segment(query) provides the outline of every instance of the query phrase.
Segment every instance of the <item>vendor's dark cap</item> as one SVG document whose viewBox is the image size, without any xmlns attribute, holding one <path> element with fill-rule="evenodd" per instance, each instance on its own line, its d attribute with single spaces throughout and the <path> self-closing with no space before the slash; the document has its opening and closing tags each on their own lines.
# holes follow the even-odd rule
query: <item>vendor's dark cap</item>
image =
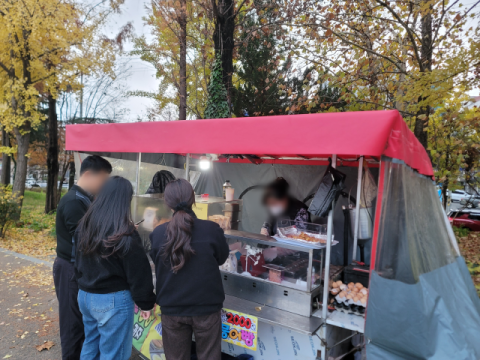
<svg viewBox="0 0 480 360">
<path fill-rule="evenodd" d="M 282 199 L 288 196 L 289 185 L 287 181 L 282 177 L 277 177 L 276 179 L 266 186 L 265 191 L 263 198 L 263 202 L 265 203 L 269 197 L 270 198 Z"/>
</svg>

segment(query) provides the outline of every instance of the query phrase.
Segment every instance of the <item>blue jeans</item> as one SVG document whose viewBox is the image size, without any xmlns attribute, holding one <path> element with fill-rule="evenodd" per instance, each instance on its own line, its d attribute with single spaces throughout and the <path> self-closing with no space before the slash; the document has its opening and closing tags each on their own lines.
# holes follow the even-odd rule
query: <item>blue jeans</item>
<svg viewBox="0 0 480 360">
<path fill-rule="evenodd" d="M 131 355 L 133 336 L 134 308 L 134 302 L 129 291 L 122 291 L 114 293 L 104 294 L 96 294 L 85 292 L 79 289 L 78 298 L 78 302 L 80 310 L 83 316 L 83 320 L 85 333 L 85 339 L 81 353 L 81 360 L 128 360 Z"/>
</svg>

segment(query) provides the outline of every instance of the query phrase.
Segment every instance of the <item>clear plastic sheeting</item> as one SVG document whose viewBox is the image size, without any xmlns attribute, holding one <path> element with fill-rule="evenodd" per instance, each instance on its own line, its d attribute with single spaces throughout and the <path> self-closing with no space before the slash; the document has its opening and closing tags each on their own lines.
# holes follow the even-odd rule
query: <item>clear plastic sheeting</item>
<svg viewBox="0 0 480 360">
<path fill-rule="evenodd" d="M 409 284 L 413 284 L 419 281 L 420 275 L 425 274 L 454 262 L 459 255 L 452 238 L 450 226 L 445 220 L 445 214 L 438 197 L 433 181 L 429 178 L 419 174 L 400 161 L 384 157 L 383 156 L 381 170 L 384 176 L 383 187 L 383 195 L 378 235 L 377 254 L 375 264 L 375 270 L 382 278 L 396 280 Z"/>
<path fill-rule="evenodd" d="M 464 260 L 459 256 L 455 262 L 419 276 L 419 281 L 414 284 L 408 284 L 398 281 L 383 278 L 375 271 L 371 274 L 369 299 L 367 311 L 365 334 L 367 341 L 367 359 L 372 360 L 428 359 L 441 360 L 475 360 L 480 359 L 480 300 L 477 295 Z"/>
<path fill-rule="evenodd" d="M 144 162 L 141 162 L 140 175 L 139 194 L 145 194 L 156 172 L 162 170 L 168 170 L 177 178 L 185 178 L 185 170 L 169 166 Z M 112 176 L 121 176 L 129 180 L 136 189 L 136 174 L 138 165 L 137 161 L 126 159 L 121 159 L 112 157 L 102 156 L 105 159 L 109 161 L 112 165 Z M 190 170 L 189 173 L 189 180 L 194 188 L 200 177 L 200 171 Z M 76 169 L 80 169 L 81 161 L 91 154 L 87 153 L 75 153 L 75 162 Z M 79 171 L 78 170 L 77 176 L 78 178 Z"/>
<path fill-rule="evenodd" d="M 420 175 L 398 160 L 383 158 L 379 182 L 380 190 L 378 197 L 382 196 L 377 238 L 377 250 L 374 270 L 371 272 L 365 330 L 367 359 L 425 359 L 446 360 L 456 359 L 469 360 L 480 359 L 480 300 L 477 295 L 464 260 L 459 254 L 452 231 L 448 223 L 431 179 Z"/>
</svg>

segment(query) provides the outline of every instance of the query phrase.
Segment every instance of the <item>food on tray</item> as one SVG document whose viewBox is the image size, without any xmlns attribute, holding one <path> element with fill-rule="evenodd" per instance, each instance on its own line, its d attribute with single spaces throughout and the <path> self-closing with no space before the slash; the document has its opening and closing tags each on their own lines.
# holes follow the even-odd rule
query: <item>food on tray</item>
<svg viewBox="0 0 480 360">
<path fill-rule="evenodd" d="M 368 294 L 368 290 L 366 288 L 362 288 L 360 291 L 360 293 L 364 294 L 364 295 Z"/>
<path fill-rule="evenodd" d="M 338 285 L 335 281 L 332 285 L 333 288 L 339 288 L 339 283 Z"/>
<path fill-rule="evenodd" d="M 348 300 L 353 299 L 353 294 L 351 293 L 347 295 L 346 298 Z"/>
<path fill-rule="evenodd" d="M 341 292 L 337 295 L 341 298 L 345 298 L 346 294 L 346 292 L 344 291 Z"/>
<path fill-rule="evenodd" d="M 362 305 L 366 305 L 367 299 L 367 297 L 363 297 L 360 301 L 361 301 Z"/>
<path fill-rule="evenodd" d="M 347 285 L 343 284 L 342 283 L 339 287 L 342 291 L 347 289 L 348 288 Z"/>
<path fill-rule="evenodd" d="M 348 289 L 351 290 L 354 288 L 354 283 L 352 282 L 348 284 Z"/>
<path fill-rule="evenodd" d="M 212 215 L 208 217 L 208 220 L 212 221 L 220 225 L 220 227 L 224 230 L 230 230 L 231 228 L 231 218 L 227 216 L 219 215 Z"/>
<path fill-rule="evenodd" d="M 305 232 L 301 232 L 298 234 L 291 234 L 287 235 L 287 237 L 292 239 L 299 240 L 316 243 L 326 243 L 326 240 L 322 239 L 312 236 L 309 235 Z"/>
<path fill-rule="evenodd" d="M 276 234 L 279 238 L 288 239 L 320 246 L 326 243 L 326 238 L 325 225 L 303 222 L 301 224 L 297 221 L 284 219 L 278 221 L 277 232 Z"/>
</svg>

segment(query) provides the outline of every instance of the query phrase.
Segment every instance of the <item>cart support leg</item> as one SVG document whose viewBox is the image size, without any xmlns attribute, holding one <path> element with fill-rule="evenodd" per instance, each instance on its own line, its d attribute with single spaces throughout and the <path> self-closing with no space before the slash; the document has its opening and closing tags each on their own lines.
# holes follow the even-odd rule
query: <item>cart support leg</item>
<svg viewBox="0 0 480 360">
<path fill-rule="evenodd" d="M 137 195 L 139 194 L 140 186 L 140 176 L 141 158 L 141 152 L 137 153 L 137 160 L 136 177 L 136 183 L 135 194 Z"/>
<path fill-rule="evenodd" d="M 332 202 L 332 207 L 328 214 L 327 231 L 326 253 L 325 260 L 324 284 L 322 304 L 322 318 L 326 321 L 328 310 L 328 304 L 329 282 L 329 272 L 330 264 L 331 246 L 333 235 L 333 215 L 335 206 L 335 202 Z M 337 156 L 333 154 L 332 159 L 332 167 L 336 168 Z"/>
<path fill-rule="evenodd" d="M 360 210 L 361 194 L 363 174 L 363 158 L 365 157 L 361 156 L 359 161 L 358 168 L 357 187 L 356 204 L 355 217 L 354 236 L 353 251 L 353 255 L 352 260 L 355 261 L 356 259 L 358 239 L 359 222 L 360 216 Z M 348 246 L 348 244 L 344 244 L 344 246 Z"/>
<path fill-rule="evenodd" d="M 188 182 L 189 180 L 189 176 L 190 160 L 190 154 L 188 153 L 186 154 L 185 171 L 185 178 Z"/>
</svg>

